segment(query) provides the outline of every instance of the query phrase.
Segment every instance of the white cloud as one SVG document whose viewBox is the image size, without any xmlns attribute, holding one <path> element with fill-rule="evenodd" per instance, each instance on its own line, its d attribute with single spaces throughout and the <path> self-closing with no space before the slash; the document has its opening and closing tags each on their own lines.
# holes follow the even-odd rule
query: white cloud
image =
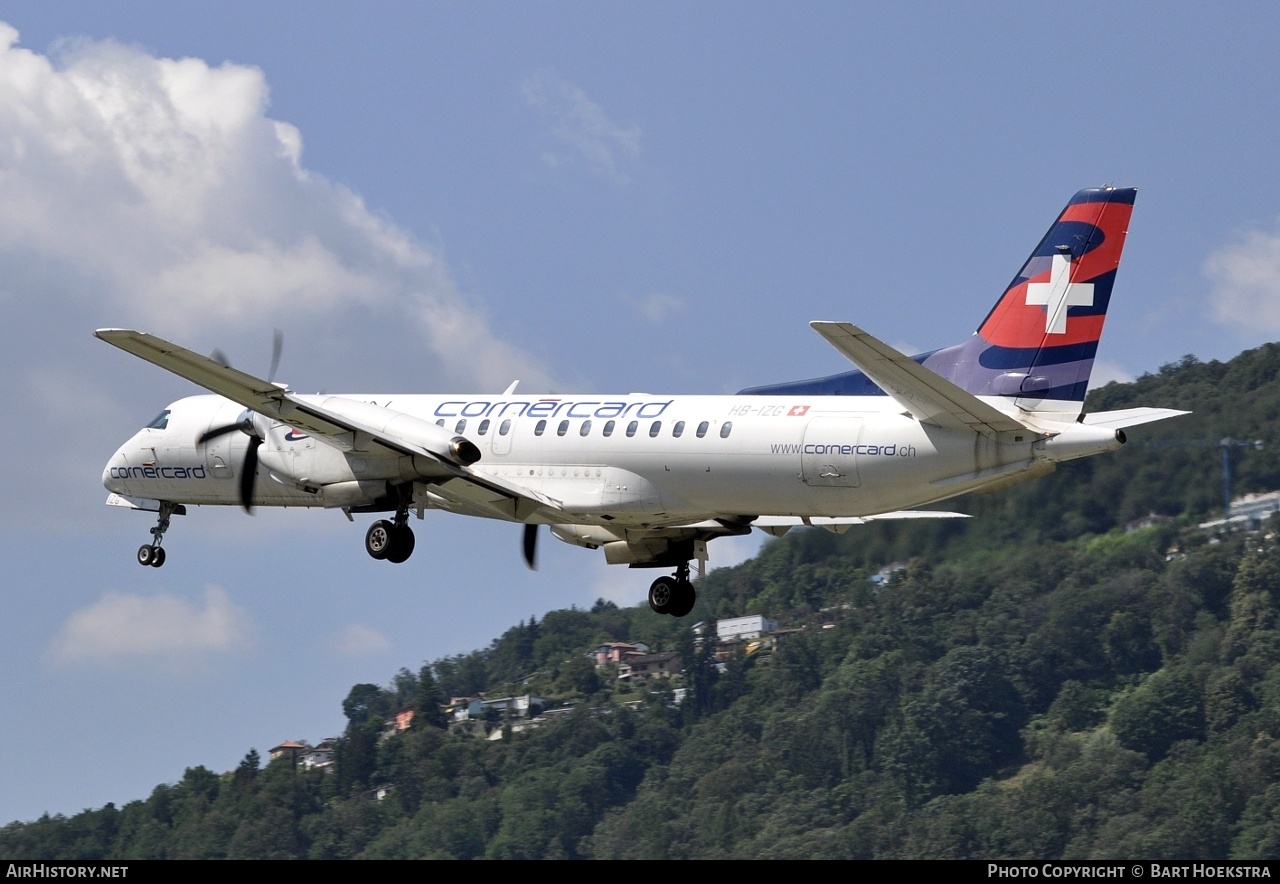
<svg viewBox="0 0 1280 884">
<path fill-rule="evenodd" d="M 647 295 L 636 297 L 623 293 L 622 298 L 636 309 L 646 320 L 655 325 L 663 323 L 671 314 L 684 310 L 686 305 L 683 301 L 673 296 L 659 292 L 654 292 Z"/>
<path fill-rule="evenodd" d="M 335 650 L 343 655 L 354 656 L 360 656 L 381 653 L 391 649 L 392 643 L 386 636 L 374 628 L 361 624 L 354 624 L 348 627 L 333 640 L 332 645 Z"/>
<path fill-rule="evenodd" d="M 623 126 L 610 120 L 599 105 L 592 101 L 582 89 L 546 70 L 540 70 L 526 78 L 522 85 L 522 92 L 529 107 L 535 109 L 548 121 L 552 138 L 560 144 L 560 150 L 544 152 L 541 158 L 550 165 L 557 166 L 575 159 L 584 163 L 593 172 L 625 184 L 630 178 L 620 167 L 625 162 L 639 158 L 641 129 L 636 125 Z"/>
<path fill-rule="evenodd" d="M 17 525 L 16 503 L 40 495 L 81 503 L 100 496 L 95 479 L 114 446 L 166 402 L 139 379 L 150 377 L 160 389 L 197 393 L 89 338 L 94 326 L 134 326 L 206 351 L 217 345 L 249 371 L 265 371 L 270 327 L 284 327 L 289 341 L 281 376 L 302 388 L 501 389 L 518 377 L 528 391 L 555 387 L 543 365 L 495 335 L 487 318 L 459 292 L 441 253 L 368 209 L 357 194 L 304 167 L 302 132 L 267 115 L 269 92 L 264 72 L 248 65 L 162 58 L 108 41 L 68 41 L 52 56 L 20 47 L 16 29 L 0 21 L 0 289 L 6 316 L 0 340 L 13 376 L 0 394 L 0 410 L 42 416 L 47 460 L 81 467 L 20 477 L 0 513 Z M 95 404 L 87 410 L 62 407 L 88 398 Z"/>
<path fill-rule="evenodd" d="M 1090 378 L 1090 388 L 1095 389 L 1113 381 L 1121 383 L 1130 383 L 1134 381 L 1134 376 L 1120 364 L 1106 360 L 1095 359 Z"/>
<path fill-rule="evenodd" d="M 99 602 L 72 614 L 50 644 L 47 655 L 56 662 L 63 664 L 108 663 L 160 658 L 174 662 L 183 662 L 210 652 L 227 652 L 246 646 L 251 624 L 245 611 L 231 602 L 225 590 L 215 586 L 205 588 L 203 606 L 171 594 L 140 595 L 123 593 L 106 593 Z"/>
<path fill-rule="evenodd" d="M 461 335 L 470 354 L 466 380 L 495 385 L 517 375 L 536 383 L 546 380 L 542 368 L 492 335 L 483 316 L 464 302 L 438 254 L 368 210 L 356 194 L 301 166 L 302 136 L 294 127 L 267 117 L 268 89 L 262 70 L 228 62 L 213 68 L 200 59 L 163 59 L 109 42 L 80 42 L 57 60 L 17 47 L 17 31 L 0 22 L 0 191 L 7 211 L 0 213 L 0 268 L 10 280 L 53 267 L 58 299 L 99 307 L 178 335 L 209 327 L 263 327 L 277 317 L 293 324 L 332 318 L 340 311 L 377 312 L 391 325 L 408 319 L 447 373 L 461 374 L 454 343 Z"/>
<path fill-rule="evenodd" d="M 1204 271 L 1212 284 L 1210 299 L 1215 319 L 1225 324 L 1237 326 L 1252 333 L 1273 334 L 1280 330 L 1280 232 L 1249 231 L 1241 235 L 1236 242 L 1216 250 L 1205 260 Z"/>
</svg>

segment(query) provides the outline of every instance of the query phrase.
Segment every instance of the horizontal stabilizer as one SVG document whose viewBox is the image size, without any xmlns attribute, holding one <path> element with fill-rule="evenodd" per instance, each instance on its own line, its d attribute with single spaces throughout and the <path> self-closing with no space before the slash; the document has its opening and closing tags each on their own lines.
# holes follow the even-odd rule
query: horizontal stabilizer
<svg viewBox="0 0 1280 884">
<path fill-rule="evenodd" d="M 969 429 L 986 435 L 1025 430 L 1026 426 L 850 323 L 813 321 L 810 325 L 907 411 L 923 423 L 954 429 Z"/>
<path fill-rule="evenodd" d="M 1114 429 L 1120 429 L 1189 414 L 1189 411 L 1163 408 L 1140 407 L 1113 411 L 1089 413 L 1084 417 L 1083 424 Z"/>
</svg>

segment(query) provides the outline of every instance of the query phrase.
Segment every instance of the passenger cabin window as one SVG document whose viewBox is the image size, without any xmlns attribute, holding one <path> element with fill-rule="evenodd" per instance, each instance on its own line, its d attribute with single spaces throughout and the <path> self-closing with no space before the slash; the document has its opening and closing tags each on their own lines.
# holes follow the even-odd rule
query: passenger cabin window
<svg viewBox="0 0 1280 884">
<path fill-rule="evenodd" d="M 537 422 L 534 432 L 535 436 L 539 436 L 543 435 L 546 427 L 547 421 L 544 419 Z"/>
<path fill-rule="evenodd" d="M 441 418 L 436 421 L 436 425 L 442 427 L 444 427 L 445 423 L 445 418 Z"/>
<path fill-rule="evenodd" d="M 657 437 L 661 430 L 661 421 L 654 421 L 651 425 L 649 432 L 649 437 Z"/>
<path fill-rule="evenodd" d="M 636 434 L 638 427 L 638 421 L 631 421 L 628 425 L 626 431 L 626 436 L 632 437 Z"/>
<path fill-rule="evenodd" d="M 490 424 L 490 419 L 486 419 L 482 420 L 478 427 L 478 434 L 482 436 L 487 434 Z"/>
<path fill-rule="evenodd" d="M 612 420 L 608 420 L 603 429 L 603 435 L 607 437 L 611 436 L 615 427 L 616 422 Z"/>
<path fill-rule="evenodd" d="M 459 434 L 464 433 L 466 428 L 467 422 L 465 418 L 458 421 L 455 427 L 455 432 Z"/>
<path fill-rule="evenodd" d="M 164 410 L 145 427 L 147 428 L 161 430 L 166 429 L 171 411 L 169 410 Z"/>
<path fill-rule="evenodd" d="M 592 422 L 589 420 L 587 420 L 582 423 L 580 430 L 580 435 L 584 437 L 589 435 L 591 428 Z"/>
<path fill-rule="evenodd" d="M 705 437 L 709 427 L 709 422 L 703 421 L 697 426 L 696 435 L 699 439 Z"/>
<path fill-rule="evenodd" d="M 679 421 L 674 424 L 672 434 L 675 439 L 681 437 L 684 431 L 685 423 L 684 421 Z"/>
<path fill-rule="evenodd" d="M 732 429 L 732 421 L 726 422 L 721 426 L 720 433 L 720 438 L 728 438 Z"/>
<path fill-rule="evenodd" d="M 511 419 L 504 419 L 501 423 L 499 429 L 499 435 L 504 436 L 508 434 L 511 428 Z"/>
<path fill-rule="evenodd" d="M 558 426 L 557 431 L 557 436 L 564 436 L 567 432 L 570 422 L 567 420 L 562 420 Z"/>
</svg>

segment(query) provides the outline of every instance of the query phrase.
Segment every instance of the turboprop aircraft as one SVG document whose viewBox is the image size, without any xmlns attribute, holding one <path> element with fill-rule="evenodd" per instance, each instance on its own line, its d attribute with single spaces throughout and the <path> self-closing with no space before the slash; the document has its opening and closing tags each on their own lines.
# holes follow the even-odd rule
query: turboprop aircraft
<svg viewBox="0 0 1280 884">
<path fill-rule="evenodd" d="M 608 563 L 675 569 L 649 587 L 652 610 L 684 617 L 696 603 L 689 562 L 705 565 L 708 541 L 759 529 L 777 535 L 802 524 L 839 531 L 876 518 L 952 518 L 959 514 L 914 509 L 972 491 L 1000 489 L 1046 474 L 1059 462 L 1120 448 L 1127 427 L 1186 413 L 1150 407 L 1086 414 L 1083 404 L 1137 190 L 1106 187 L 1082 190 L 1071 199 L 973 335 L 958 345 L 908 357 L 847 322 L 812 322 L 810 326 L 858 369 L 823 378 L 751 388 L 733 396 L 603 395 L 542 396 L 519 393 L 515 382 L 503 393 L 306 395 L 231 367 L 216 353 L 209 358 L 137 330 L 100 329 L 95 336 L 213 392 L 176 401 L 114 453 L 102 476 L 110 504 L 159 513 L 151 541 L 137 550 L 140 565 L 161 566 L 170 518 L 191 505 L 326 507 L 352 514 L 384 513 L 365 534 L 365 549 L 374 559 L 403 563 L 415 548 L 408 517 L 432 509 L 523 523 L 525 559 L 532 567 L 539 524 L 563 541 L 603 552 Z"/>
</svg>

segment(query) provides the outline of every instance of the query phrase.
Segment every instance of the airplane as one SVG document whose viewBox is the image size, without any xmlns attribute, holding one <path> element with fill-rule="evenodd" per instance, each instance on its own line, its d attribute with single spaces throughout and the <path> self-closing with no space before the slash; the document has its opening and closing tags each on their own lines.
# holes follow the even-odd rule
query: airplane
<svg viewBox="0 0 1280 884">
<path fill-rule="evenodd" d="M 316 507 L 389 515 L 369 525 L 364 546 L 372 558 L 402 564 L 415 549 L 409 516 L 432 509 L 523 524 L 525 561 L 533 568 L 539 525 L 547 525 L 558 540 L 603 552 L 607 563 L 675 570 L 650 585 L 648 604 L 658 613 L 685 617 L 697 601 L 689 563 L 705 568 L 708 541 L 760 529 L 776 536 L 801 525 L 841 532 L 870 520 L 962 517 L 956 513 L 917 509 L 967 492 L 999 490 L 1050 473 L 1057 463 L 1118 449 L 1126 442 L 1125 428 L 1188 413 L 1163 407 L 1084 413 L 1083 404 L 1136 194 L 1134 187 L 1082 189 L 1070 200 L 971 337 L 957 345 L 908 357 L 849 322 L 810 322 L 811 327 L 855 366 L 855 370 L 815 379 L 753 387 L 731 396 L 600 394 L 548 396 L 517 393 L 518 380 L 501 393 L 299 395 L 286 385 L 233 369 L 217 351 L 207 357 L 137 330 L 99 329 L 95 336 L 212 392 L 175 401 L 115 452 L 102 474 L 110 504 L 159 514 L 151 540 L 136 552 L 139 565 L 158 567 L 166 560 L 162 542 L 171 519 L 193 505 Z"/>
</svg>

